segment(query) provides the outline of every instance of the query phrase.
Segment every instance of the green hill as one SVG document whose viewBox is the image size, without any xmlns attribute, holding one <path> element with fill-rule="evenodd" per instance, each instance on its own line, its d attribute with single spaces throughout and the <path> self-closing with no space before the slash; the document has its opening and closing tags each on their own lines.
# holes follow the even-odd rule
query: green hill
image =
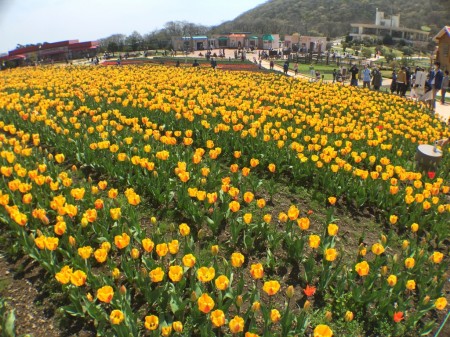
<svg viewBox="0 0 450 337">
<path fill-rule="evenodd" d="M 431 30 L 431 35 L 435 34 L 445 25 L 450 24 L 450 0 L 411 0 L 407 1 L 401 0 L 270 0 L 240 15 L 234 19 L 213 28 L 213 32 L 240 31 L 246 31 L 256 33 L 273 33 L 290 34 L 295 32 L 306 35 L 322 35 L 333 37 L 349 34 L 350 23 L 374 23 L 376 8 L 385 13 L 385 16 L 393 14 L 400 14 L 400 25 L 404 27 L 419 29 L 423 26 L 428 26 Z"/>
</svg>

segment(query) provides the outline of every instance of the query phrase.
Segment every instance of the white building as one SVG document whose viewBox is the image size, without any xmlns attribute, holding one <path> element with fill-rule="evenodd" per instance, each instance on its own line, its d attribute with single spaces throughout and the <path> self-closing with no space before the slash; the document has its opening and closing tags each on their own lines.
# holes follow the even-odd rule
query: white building
<svg viewBox="0 0 450 337">
<path fill-rule="evenodd" d="M 376 8 L 375 22 L 374 24 L 356 23 L 351 23 L 351 30 L 349 35 L 354 39 L 360 40 L 367 39 L 383 39 L 386 35 L 390 35 L 394 41 L 398 41 L 403 40 L 415 46 L 425 46 L 428 42 L 428 37 L 429 33 L 424 31 L 402 27 L 400 25 L 400 15 L 393 15 L 389 17 L 385 17 L 384 12 L 379 11 Z"/>
</svg>

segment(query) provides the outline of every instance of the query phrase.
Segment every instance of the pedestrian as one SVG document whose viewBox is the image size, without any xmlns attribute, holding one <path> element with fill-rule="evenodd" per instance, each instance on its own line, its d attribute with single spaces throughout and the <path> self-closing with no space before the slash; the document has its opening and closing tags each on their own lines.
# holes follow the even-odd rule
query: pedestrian
<svg viewBox="0 0 450 337">
<path fill-rule="evenodd" d="M 364 88 L 368 87 L 366 88 L 370 89 L 371 76 L 371 72 L 366 63 L 362 72 L 363 84 L 363 88 Z"/>
<path fill-rule="evenodd" d="M 272 60 L 270 60 L 270 70 L 274 70 L 274 61 Z"/>
<path fill-rule="evenodd" d="M 199 65 L 198 61 L 195 59 L 192 66 L 194 67 L 198 67 Z"/>
<path fill-rule="evenodd" d="M 444 75 L 441 69 L 440 68 L 440 62 L 436 61 L 434 64 L 434 69 L 431 70 L 429 74 L 429 79 L 428 83 L 432 90 L 432 94 L 433 96 L 431 101 L 430 102 L 430 108 L 433 112 L 435 109 L 435 100 L 437 92 L 442 89 L 442 83 Z"/>
<path fill-rule="evenodd" d="M 311 63 L 309 68 L 310 72 L 311 79 L 313 80 L 315 77 L 315 72 L 313 64 Z"/>
<path fill-rule="evenodd" d="M 405 95 L 407 90 L 411 90 L 411 72 L 409 67 L 405 67 L 406 78 L 406 82 Z"/>
<path fill-rule="evenodd" d="M 397 74 L 395 68 L 392 73 L 392 79 L 390 87 L 391 94 L 395 94 L 393 93 L 396 92 L 397 88 Z"/>
<path fill-rule="evenodd" d="M 336 69 L 333 69 L 332 78 L 333 76 L 333 82 L 331 83 L 335 83 L 337 77 L 337 73 Z"/>
<path fill-rule="evenodd" d="M 449 85 L 449 72 L 447 69 L 444 73 L 444 76 L 442 81 L 441 92 L 441 104 L 445 104 L 445 96 L 447 89 L 448 91 Z"/>
<path fill-rule="evenodd" d="M 350 85 L 353 86 L 358 86 L 358 76 L 359 70 L 356 65 L 353 65 L 349 71 L 351 74 L 351 80 Z"/>
<path fill-rule="evenodd" d="M 258 64 L 260 70 L 261 68 L 262 70 L 262 61 L 263 60 L 259 59 L 259 66 Z"/>
<path fill-rule="evenodd" d="M 344 81 L 343 75 L 341 70 L 340 68 L 336 75 L 336 81 L 339 83 L 343 83 Z"/>
<path fill-rule="evenodd" d="M 320 81 L 321 77 L 321 75 L 319 71 L 316 71 L 315 73 L 315 77 L 317 82 Z"/>
<path fill-rule="evenodd" d="M 284 74 L 287 75 L 288 75 L 289 65 L 290 64 L 286 61 L 283 66 Z"/>
<path fill-rule="evenodd" d="M 212 57 L 210 63 L 211 61 L 211 67 L 215 70 L 217 66 L 217 63 L 215 59 L 213 58 Z"/>
<path fill-rule="evenodd" d="M 298 64 L 296 61 L 294 64 L 294 68 L 293 66 L 295 76 L 297 76 L 298 72 Z"/>
<path fill-rule="evenodd" d="M 374 90 L 379 90 L 382 84 L 382 75 L 380 71 L 377 67 L 375 67 L 372 73 L 372 84 L 374 88 Z"/>
<path fill-rule="evenodd" d="M 413 83 L 411 91 L 412 92 L 417 96 L 417 100 L 420 100 L 425 101 L 424 97 L 426 92 L 427 86 L 427 77 L 424 68 L 417 67 L 415 72 L 414 74 Z"/>
<path fill-rule="evenodd" d="M 405 68 L 403 65 L 397 75 L 397 94 L 403 97 L 406 93 L 406 89 L 407 81 Z"/>
</svg>

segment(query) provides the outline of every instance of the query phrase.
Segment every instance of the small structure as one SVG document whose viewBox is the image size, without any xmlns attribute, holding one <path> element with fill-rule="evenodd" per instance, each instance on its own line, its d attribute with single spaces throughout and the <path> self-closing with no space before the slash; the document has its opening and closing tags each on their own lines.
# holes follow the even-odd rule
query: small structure
<svg viewBox="0 0 450 337">
<path fill-rule="evenodd" d="M 258 48 L 258 44 L 259 38 L 258 36 L 251 36 L 249 37 L 248 38 L 248 47 L 252 48 L 253 49 Z"/>
<path fill-rule="evenodd" d="M 277 49 L 280 47 L 279 44 L 279 35 L 277 34 L 266 34 L 262 36 L 262 45 L 259 46 L 263 49 L 271 50 L 269 49 Z"/>
<path fill-rule="evenodd" d="M 228 47 L 229 41 L 228 43 L 229 39 L 228 36 L 221 36 L 217 37 L 217 46 L 220 48 L 224 48 Z"/>
<path fill-rule="evenodd" d="M 174 50 L 183 51 L 194 51 L 205 50 L 209 48 L 210 44 L 209 40 L 207 36 L 179 36 L 171 38 L 171 43 Z M 214 46 L 214 39 L 212 43 Z"/>
<path fill-rule="evenodd" d="M 441 29 L 441 31 L 432 39 L 437 43 L 438 47 L 436 58 L 436 60 L 440 62 L 441 66 L 441 69 L 446 70 L 450 70 L 450 26 L 446 26 Z"/>
<path fill-rule="evenodd" d="M 307 53 L 313 53 L 324 52 L 326 49 L 326 37 L 301 36 L 300 35 L 299 42 L 299 51 Z"/>
<path fill-rule="evenodd" d="M 389 17 L 384 17 L 384 12 L 378 11 L 378 7 L 376 10 L 375 24 L 359 23 L 351 23 L 351 31 L 349 35 L 354 39 L 361 40 L 366 38 L 377 39 L 383 39 L 385 35 L 390 35 L 394 41 L 398 41 L 403 40 L 417 47 L 424 47 L 427 45 L 429 32 L 415 29 L 400 27 L 400 15 L 393 15 Z"/>
<path fill-rule="evenodd" d="M 229 38 L 229 47 L 234 48 L 241 48 L 246 47 L 245 42 L 246 38 L 246 34 L 238 33 L 232 33 L 228 36 Z"/>
<path fill-rule="evenodd" d="M 208 48 L 208 37 L 206 36 L 193 36 L 192 38 L 193 42 L 194 50 L 204 50 Z"/>
<path fill-rule="evenodd" d="M 283 48 L 299 49 L 300 47 L 299 42 L 300 44 L 300 35 L 297 33 L 295 33 L 291 35 L 285 35 L 284 39 Z"/>
<path fill-rule="evenodd" d="M 227 45 L 228 37 L 220 35 L 212 35 L 208 37 L 208 44 L 211 49 L 222 48 L 227 48 Z"/>
</svg>

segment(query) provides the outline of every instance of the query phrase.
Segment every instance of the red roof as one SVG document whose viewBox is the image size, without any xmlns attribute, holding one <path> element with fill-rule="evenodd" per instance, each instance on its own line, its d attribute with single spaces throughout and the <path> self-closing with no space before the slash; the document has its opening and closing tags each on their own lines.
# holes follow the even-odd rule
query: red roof
<svg viewBox="0 0 450 337">
<path fill-rule="evenodd" d="M 437 42 L 440 39 L 446 34 L 446 35 L 450 36 L 450 26 L 444 26 L 441 30 L 433 39 L 433 40 Z"/>
<path fill-rule="evenodd" d="M 21 55 L 23 58 L 27 58 L 23 55 L 26 54 L 42 51 L 42 55 L 46 55 L 62 53 L 68 50 L 60 47 L 67 47 L 72 50 L 78 50 L 95 49 L 99 45 L 99 41 L 93 41 L 79 42 L 79 40 L 66 40 L 62 41 L 50 43 L 45 43 L 41 45 L 38 45 L 20 48 L 8 52 L 10 58 L 12 56 L 17 56 Z M 8 56 L 3 56 L 5 57 L 0 57 L 0 60 L 9 60 Z M 56 51 L 51 50 L 58 48 L 60 49 Z"/>
<path fill-rule="evenodd" d="M 21 59 L 26 59 L 26 56 L 24 55 L 7 55 L 0 57 L 0 61 L 9 61 Z"/>
<path fill-rule="evenodd" d="M 10 60 L 22 59 L 26 59 L 26 56 L 24 55 L 12 55 L 14 56 L 10 56 L 9 59 Z"/>
<path fill-rule="evenodd" d="M 40 49 L 39 48 L 38 46 L 30 46 L 28 47 L 20 48 L 10 51 L 9 50 L 9 55 L 25 54 L 26 53 L 34 52 Z"/>
<path fill-rule="evenodd" d="M 42 49 L 50 49 L 54 48 L 67 46 L 79 43 L 79 40 L 64 40 L 66 41 L 62 41 L 50 43 L 45 43 L 42 45 Z"/>
<path fill-rule="evenodd" d="M 77 43 L 69 45 L 69 49 L 72 50 L 78 50 L 91 49 L 95 49 L 98 45 L 99 43 L 96 41 L 89 41 L 85 42 Z"/>
</svg>

